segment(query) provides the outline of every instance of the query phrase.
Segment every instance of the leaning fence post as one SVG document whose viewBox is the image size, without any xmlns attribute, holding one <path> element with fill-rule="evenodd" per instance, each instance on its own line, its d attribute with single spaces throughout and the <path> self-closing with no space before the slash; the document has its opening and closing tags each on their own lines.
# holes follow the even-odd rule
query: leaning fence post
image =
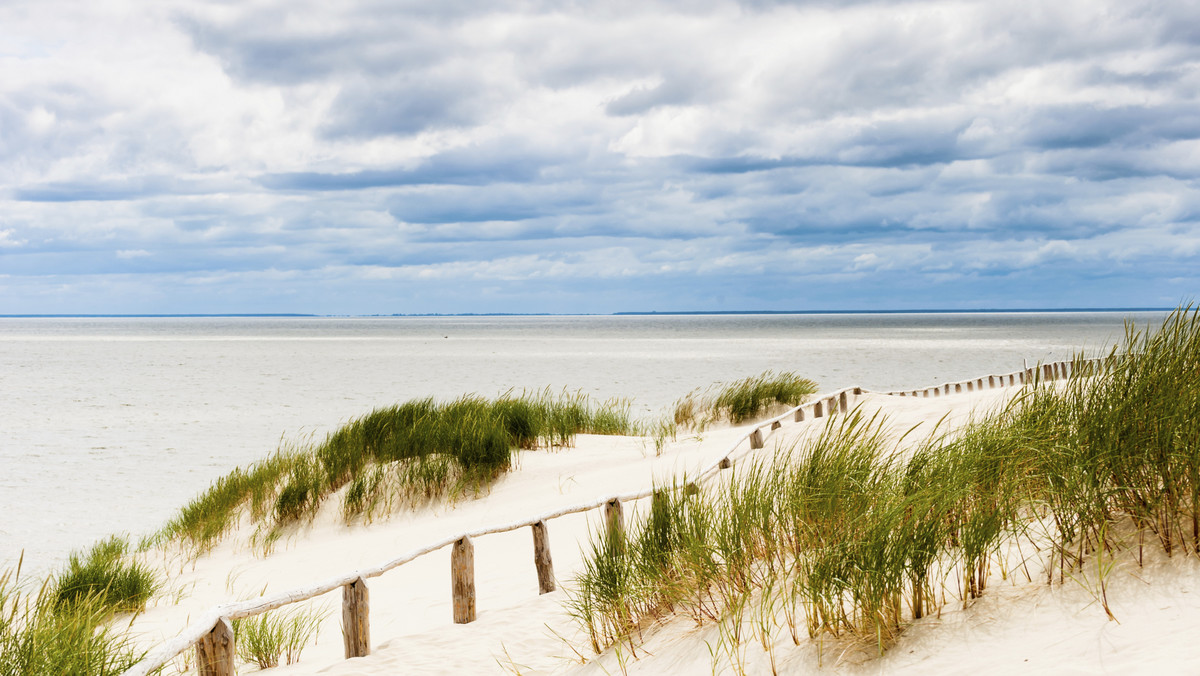
<svg viewBox="0 0 1200 676">
<path fill-rule="evenodd" d="M 354 581 L 343 586 L 342 624 L 345 653 L 345 658 L 349 658 L 366 656 L 370 654 L 369 610 L 369 596 L 366 582 L 361 576 Z"/>
<path fill-rule="evenodd" d="M 474 549 L 471 539 L 465 536 L 454 543 L 451 556 L 452 589 L 453 605 L 453 619 L 455 623 L 462 624 L 473 622 L 476 618 L 476 594 L 475 590 L 473 557 Z"/>
<path fill-rule="evenodd" d="M 232 676 L 236 675 L 235 662 L 235 639 L 232 625 L 227 618 L 221 617 L 210 632 L 200 639 L 196 644 L 197 669 L 200 676 Z"/>
<path fill-rule="evenodd" d="M 556 587 L 554 579 L 553 566 L 548 540 L 547 528 L 544 521 L 539 521 L 531 526 L 533 535 L 534 549 L 534 559 L 538 577 L 539 589 L 539 595 L 555 591 Z"/>
</svg>

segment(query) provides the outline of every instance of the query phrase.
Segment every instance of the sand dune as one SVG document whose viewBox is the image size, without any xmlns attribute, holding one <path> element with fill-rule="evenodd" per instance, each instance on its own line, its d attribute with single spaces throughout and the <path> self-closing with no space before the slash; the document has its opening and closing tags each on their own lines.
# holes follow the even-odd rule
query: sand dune
<svg viewBox="0 0 1200 676">
<path fill-rule="evenodd" d="M 555 519 L 547 525 L 559 590 L 539 596 L 530 530 L 526 528 L 475 540 L 478 620 L 461 626 L 451 622 L 449 547 L 370 580 L 372 656 L 347 660 L 342 658 L 340 591 L 309 602 L 328 611 L 316 644 L 306 648 L 299 664 L 277 669 L 280 674 L 517 673 L 527 674 L 712 673 L 719 628 L 680 617 L 650 628 L 635 657 L 626 650 L 594 655 L 564 606 L 565 591 L 602 516 L 598 510 Z M 988 593 L 968 606 L 911 623 L 891 650 L 879 658 L 873 646 L 842 640 L 811 641 L 806 636 L 796 645 L 786 630 L 777 632 L 773 648 L 780 673 L 864 674 L 869 673 L 1180 673 L 1196 669 L 1191 635 L 1200 627 L 1200 567 L 1194 557 L 1154 557 L 1152 564 L 1140 569 L 1132 556 L 1119 556 L 1109 580 L 1109 598 L 1119 623 L 1110 621 L 1092 595 L 1085 571 L 1080 582 L 1046 586 L 1042 570 L 995 571 Z M 562 507 L 695 475 L 751 427 L 715 429 L 674 441 L 658 456 L 652 444 L 637 438 L 580 435 L 573 449 L 521 452 L 516 468 L 479 499 L 398 514 L 365 526 L 343 526 L 333 500 L 312 527 L 281 541 L 269 556 L 260 556 L 249 543 L 251 529 L 245 526 L 211 553 L 192 561 L 180 555 L 157 553 L 152 560 L 168 572 L 168 589 L 133 625 L 139 641 L 148 646 L 161 644 L 216 604 L 294 588 L 388 560 L 398 554 L 458 532 L 524 518 Z M 920 398 L 867 394 L 851 400 L 869 414 L 881 410 L 896 434 L 962 424 L 976 412 L 1000 407 L 1017 389 L 999 388 L 934 398 Z M 783 425 L 753 457 L 764 457 L 819 430 L 828 417 Z M 719 657 L 715 671 L 731 674 L 738 660 L 749 674 L 771 673 L 766 651 L 751 638 L 739 658 Z M 173 661 L 167 673 L 188 667 L 190 650 Z M 645 500 L 626 505 L 627 520 L 648 507 Z"/>
</svg>

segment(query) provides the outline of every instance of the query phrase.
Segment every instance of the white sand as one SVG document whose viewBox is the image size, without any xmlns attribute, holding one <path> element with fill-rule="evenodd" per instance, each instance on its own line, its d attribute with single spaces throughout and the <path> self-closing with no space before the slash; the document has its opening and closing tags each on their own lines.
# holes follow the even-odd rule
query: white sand
<svg viewBox="0 0 1200 676">
<path fill-rule="evenodd" d="M 1194 557 L 1154 558 L 1152 564 L 1140 569 L 1130 554 L 1121 554 L 1108 580 L 1110 605 L 1120 623 L 1109 621 L 1091 594 L 1089 580 L 1047 586 L 1041 568 L 1003 579 L 997 570 L 985 595 L 964 611 L 950 603 L 940 616 L 913 622 L 886 655 L 879 658 L 871 646 L 827 640 L 820 644 L 803 637 L 797 647 L 785 627 L 777 630 L 773 647 L 780 673 L 828 672 L 837 674 L 896 673 L 1180 673 L 1200 670 L 1200 646 L 1191 638 L 1200 628 L 1200 566 Z M 539 596 L 529 529 L 477 538 L 475 548 L 478 620 L 466 625 L 452 624 L 448 547 L 369 581 L 372 656 L 350 660 L 342 659 L 340 591 L 310 602 L 329 610 L 317 643 L 306 648 L 299 664 L 279 669 L 280 674 L 561 673 L 713 673 L 710 645 L 718 645 L 719 628 L 680 617 L 652 628 L 637 658 L 612 650 L 595 657 L 567 612 L 563 590 Z M 194 563 L 179 557 L 158 560 L 169 570 L 168 590 L 133 626 L 146 646 L 161 644 L 216 604 L 304 586 L 385 561 L 416 547 L 467 530 L 526 518 L 557 508 L 666 482 L 705 466 L 748 429 L 717 429 L 671 444 L 657 457 L 652 444 L 638 439 L 582 436 L 571 450 L 522 452 L 517 467 L 481 499 L 394 516 L 368 526 L 344 527 L 333 500 L 312 528 L 280 543 L 269 557 L 256 556 L 246 542 L 249 527 Z M 947 427 L 963 423 L 973 412 L 999 407 L 1014 390 L 1000 389 L 925 399 L 867 394 L 859 399 L 867 413 L 882 409 L 897 436 L 916 426 L 915 438 L 942 420 Z M 555 570 L 561 584 L 570 581 L 601 515 L 597 511 L 554 519 L 548 525 Z M 826 419 L 785 424 L 757 454 L 765 454 L 819 429 Z M 754 638 L 748 638 L 738 659 L 749 674 L 771 673 L 767 654 Z M 717 672 L 734 673 L 728 654 L 720 656 Z M 183 668 L 192 655 L 190 650 L 174 662 Z M 643 501 L 626 506 L 626 513 L 647 507 Z M 241 674 L 256 669 L 243 664 Z"/>
</svg>

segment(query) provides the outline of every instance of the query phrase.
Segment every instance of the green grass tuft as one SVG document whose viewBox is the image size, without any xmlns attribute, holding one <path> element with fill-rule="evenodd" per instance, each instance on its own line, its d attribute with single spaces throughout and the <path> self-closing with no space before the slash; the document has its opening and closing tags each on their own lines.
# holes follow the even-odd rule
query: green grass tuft
<svg viewBox="0 0 1200 676">
<path fill-rule="evenodd" d="M 817 391 L 816 383 L 801 377 L 792 372 L 776 373 L 768 371 L 760 375 L 712 387 L 705 391 L 696 390 L 675 402 L 672 418 L 677 426 L 702 428 L 715 422 L 726 421 L 737 424 L 758 418 L 768 414 L 774 406 L 794 406 L 800 404 Z"/>
<path fill-rule="evenodd" d="M 312 518 L 329 497 L 345 487 L 341 510 L 347 519 L 378 516 L 405 505 L 417 505 L 430 500 L 476 494 L 509 469 L 514 450 L 570 445 L 579 433 L 630 434 L 636 429 L 629 416 L 629 403 L 619 399 L 594 405 L 585 395 L 542 391 L 517 395 L 510 392 L 494 400 L 469 395 L 443 404 L 427 398 L 375 410 L 338 428 L 319 443 L 285 449 L 247 469 L 235 469 L 186 506 L 148 544 L 181 539 L 199 553 L 210 548 L 235 525 L 248 504 L 250 518 L 268 531 L 265 541 L 272 541 L 280 528 Z"/>
<path fill-rule="evenodd" d="M 290 665 L 299 661 L 302 651 L 317 635 L 320 623 L 327 613 L 305 608 L 298 608 L 293 610 L 268 612 L 254 617 L 236 620 L 233 624 L 237 654 L 242 660 L 255 665 L 261 670 L 279 666 L 282 659 L 284 664 Z"/>
<path fill-rule="evenodd" d="M 0 575 L 0 676 L 30 676 L 46 674 L 83 674 L 104 676 L 120 674 L 141 659 L 145 653 L 134 649 L 127 632 L 112 627 L 113 608 L 102 594 L 85 594 L 73 599 L 70 603 L 60 604 L 55 594 L 44 585 L 33 595 L 19 589 L 19 566 L 16 573 L 7 571 Z"/>
<path fill-rule="evenodd" d="M 61 611 L 86 599 L 95 601 L 94 608 L 105 608 L 113 612 L 137 612 L 142 610 L 159 585 L 152 571 L 141 564 L 128 559 L 128 544 L 126 540 L 113 536 L 94 545 L 85 559 L 78 553 L 71 554 L 67 569 L 57 579 L 52 593 L 55 608 Z"/>
</svg>

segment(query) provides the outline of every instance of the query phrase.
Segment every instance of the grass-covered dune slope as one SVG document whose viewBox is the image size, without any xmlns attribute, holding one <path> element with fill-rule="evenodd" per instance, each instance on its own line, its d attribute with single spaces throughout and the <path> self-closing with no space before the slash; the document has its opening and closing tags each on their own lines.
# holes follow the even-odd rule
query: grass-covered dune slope
<svg viewBox="0 0 1200 676">
<path fill-rule="evenodd" d="M 743 617 L 784 617 L 780 627 L 764 619 L 762 632 L 790 631 L 792 639 L 850 636 L 886 649 L 908 622 L 984 594 L 992 564 L 1003 566 L 1002 547 L 1023 541 L 1038 544 L 1048 583 L 1069 579 L 1086 564 L 1100 573 L 1097 600 L 1106 611 L 1105 561 L 1133 541 L 1140 562 L 1142 542 L 1156 543 L 1168 556 L 1200 554 L 1200 317 L 1190 308 L 1175 311 L 1156 332 L 1129 329 L 1123 346 L 1113 350 L 1102 369 L 1089 369 L 1081 360 L 1068 382 L 1030 384 L 1006 408 L 959 429 L 899 449 L 880 421 L 855 412 L 833 421 L 814 442 L 778 453 L 774 459 L 739 469 L 728 483 L 692 495 L 664 489 L 639 527 L 602 533 L 589 554 L 570 603 L 598 653 L 610 645 L 625 645 L 636 654 L 646 626 L 678 612 L 733 628 L 722 634 L 730 655 L 738 655 Z M 771 636 L 757 637 L 769 651 Z"/>
<path fill-rule="evenodd" d="M 586 396 L 541 392 L 489 399 L 469 395 L 444 404 L 425 398 L 379 409 L 345 424 L 317 443 L 284 448 L 262 461 L 230 472 L 185 506 L 158 534 L 144 542 L 143 547 L 180 541 L 198 555 L 213 546 L 246 513 L 269 531 L 313 516 L 324 502 L 340 491 L 346 519 L 369 516 L 434 498 L 472 495 L 509 469 L 513 452 L 570 445 L 578 433 L 633 435 L 649 431 L 661 438 L 676 431 L 669 417 L 657 422 L 632 422 L 627 401 L 592 402 Z M 33 588 L 20 578 L 20 568 L 0 574 L 0 676 L 58 673 L 115 675 L 139 660 L 144 653 L 133 648 L 125 629 L 129 614 L 140 612 L 162 585 L 154 572 L 134 560 L 125 539 L 113 537 L 98 543 L 87 552 L 72 554 L 66 568 Z M 771 405 L 800 403 L 816 386 L 792 374 L 768 374 L 713 388 L 706 415 L 711 420 L 741 420 L 764 413 Z M 243 659 L 263 667 L 296 658 L 314 632 L 319 617 L 304 614 L 270 613 L 238 623 L 239 649 Z"/>
</svg>

